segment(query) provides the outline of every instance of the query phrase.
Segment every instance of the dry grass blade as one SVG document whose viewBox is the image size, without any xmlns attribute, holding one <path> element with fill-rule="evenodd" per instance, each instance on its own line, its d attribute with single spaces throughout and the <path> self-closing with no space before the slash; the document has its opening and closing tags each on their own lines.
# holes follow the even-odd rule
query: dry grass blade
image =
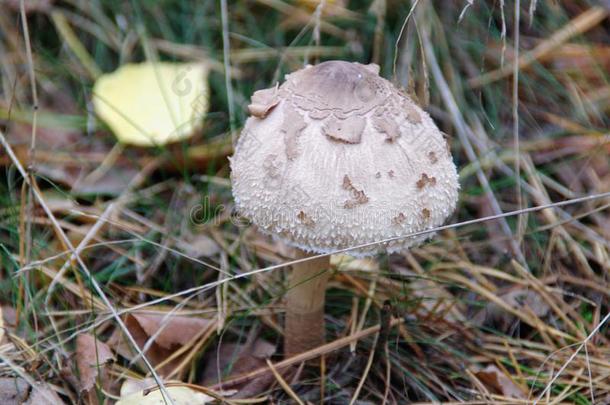
<svg viewBox="0 0 610 405">
<path fill-rule="evenodd" d="M 610 311 L 598 324 L 584 340 L 561 367 L 554 375 L 550 382 L 546 385 L 544 389 L 538 396 L 535 402 L 536 403 L 540 402 L 545 395 L 550 391 L 553 385 L 579 353 L 588 343 L 610 319 Z"/>
<path fill-rule="evenodd" d="M 442 73 L 439 66 L 430 41 L 428 32 L 424 31 L 422 38 L 425 53 L 431 68 L 433 76 L 438 86 L 440 87 L 444 102 L 451 113 L 452 118 L 459 138 L 469 159 L 476 167 L 477 178 L 481 184 L 490 203 L 494 213 L 500 217 L 500 225 L 503 231 L 510 238 L 510 243 L 513 253 L 518 257 L 520 262 L 525 264 L 525 259 L 517 241 L 513 237 L 512 232 L 506 221 L 501 218 L 502 210 L 490 186 L 489 180 L 480 167 L 479 163 L 479 159 L 474 150 L 468 135 L 469 131 L 462 115 Z"/>
<path fill-rule="evenodd" d="M 13 163 L 18 169 L 23 179 L 31 188 L 35 197 L 53 224 L 56 231 L 62 238 L 64 242 L 72 252 L 79 266 L 86 275 L 96 291 L 103 301 L 106 307 L 112 312 L 112 316 L 125 334 L 134 348 L 139 352 L 155 380 L 160 387 L 166 400 L 173 405 L 173 402 L 167 393 L 161 380 L 152 366 L 141 352 L 138 346 L 121 319 L 110 301 L 97 282 L 93 277 L 85 264 L 77 253 L 74 247 L 50 210 L 43 197 L 40 193 L 30 182 L 30 180 L 22 166 L 15 156 L 10 146 L 6 141 L 4 134 L 0 132 L 0 142 L 4 148 L 11 157 Z"/>
<path fill-rule="evenodd" d="M 267 358 L 267 364 L 277 381 L 282 387 L 287 394 L 299 405 L 304 405 L 304 403 L 292 389 L 290 386 L 280 374 L 276 369 L 271 361 Z"/>
<path fill-rule="evenodd" d="M 85 68 L 92 79 L 98 78 L 101 74 L 100 70 L 72 29 L 69 25 L 65 16 L 59 12 L 52 12 L 51 15 L 53 21 L 56 27 L 74 54 Z"/>
<path fill-rule="evenodd" d="M 285 360 L 278 362 L 273 365 L 276 370 L 281 370 L 288 367 L 299 364 L 318 357 L 324 354 L 327 354 L 347 346 L 353 341 L 361 340 L 380 331 L 380 325 L 375 325 L 354 334 L 323 345 L 315 349 L 294 356 Z M 224 382 L 220 385 L 224 387 L 230 387 L 261 376 L 270 372 L 269 368 L 265 367 L 248 373 Z M 392 327 L 405 322 L 400 319 L 394 319 L 389 323 Z"/>
<path fill-rule="evenodd" d="M 475 1 L 455 2 L 323 0 L 109 2 L 0 0 L 0 390 L 0 402 L 107 403 L 174 402 L 230 403 L 521 404 L 610 404 L 610 282 L 610 133 L 610 60 L 608 6 L 599 2 Z M 381 122 L 366 115 L 361 145 L 337 142 L 337 154 L 327 159 L 307 142 L 326 130 L 325 119 L 306 109 L 311 96 L 322 103 L 327 95 L 311 86 L 299 87 L 290 103 L 278 102 L 263 119 L 249 116 L 246 107 L 257 89 L 279 90 L 288 73 L 334 59 L 357 62 L 386 80 L 415 101 L 442 132 L 459 175 L 460 188 L 456 211 L 446 224 L 409 235 L 384 222 L 388 237 L 358 239 L 359 245 L 302 258 L 243 218 L 232 154 L 252 122 L 302 125 L 280 116 L 291 106 L 302 111 L 305 124 L 321 126 L 297 135 L 275 130 L 248 157 L 252 179 L 274 174 L 262 162 L 274 145 L 293 154 L 315 149 L 315 163 L 301 165 L 296 157 L 278 164 L 281 191 L 296 167 L 320 177 L 318 184 L 336 184 L 331 170 L 358 171 L 391 163 L 390 154 L 349 163 L 352 151 L 383 149 L 412 138 L 422 122 L 398 119 L 403 112 L 382 96 L 372 111 L 386 107 L 398 128 L 386 139 L 372 131 Z M 188 116 L 189 138 L 153 148 L 121 144 L 95 108 L 95 77 L 148 61 L 161 92 L 161 104 L 142 94 L 142 101 L 113 109 L 146 136 L 161 126 L 152 118 Z M 325 324 L 325 339 L 294 356 L 287 355 L 289 269 L 323 263 L 329 289 L 313 288 L 327 302 L 314 324 Z M 188 83 L 207 86 L 205 117 L 201 98 L 175 112 L 168 106 L 172 95 L 189 91 Z M 403 167 L 362 188 L 370 207 L 382 202 L 371 189 L 387 190 L 391 177 L 396 185 L 409 170 Z M 167 81 L 157 68 L 169 65 L 206 67 Z M 434 240 L 389 255 L 383 249 L 407 238 L 427 239 L 436 233 Z M 350 101 L 366 96 L 354 74 L 354 88 L 345 85 L 332 96 Z M 332 107 L 318 113 L 341 124 L 352 121 Z M 366 259 L 350 257 L 354 251 L 376 247 L 380 253 Z M 321 221 L 299 215 L 304 225 L 326 230 Z M 304 197 L 297 210 L 323 207 Z M 275 216 L 290 198 L 283 196 L 268 214 Z M 418 161 L 422 148 L 404 151 L 410 161 Z M 365 216 L 362 223 L 375 229 L 379 217 Z M 279 185 L 262 182 L 257 186 L 262 194 Z M 142 111 L 143 121 L 135 120 L 131 108 Z M 120 85 L 119 98 L 134 90 Z M 333 187 L 324 187 L 321 194 L 334 195 Z M 440 166 L 435 153 L 429 163 Z M 342 239 L 328 231 L 327 239 Z M 433 195 L 417 189 L 424 199 Z"/>
<path fill-rule="evenodd" d="M 357 401 L 363 386 L 366 381 L 370 371 L 375 355 L 375 350 L 371 350 L 369 354 L 367 362 L 362 375 L 357 386 L 353 395 L 349 403 L 351 405 L 353 405 Z M 377 343 L 379 336 L 379 332 L 375 336 L 373 347 L 375 347 Z M 380 327 L 381 330 L 381 324 Z"/>
<path fill-rule="evenodd" d="M 564 27 L 530 51 L 529 51 L 518 57 L 517 65 L 520 70 L 528 67 L 533 63 L 543 58 L 551 53 L 558 47 L 573 37 L 583 33 L 597 25 L 607 17 L 608 11 L 604 6 L 594 6 L 589 9 L 572 20 Z M 507 65 L 498 69 L 469 80 L 468 84 L 472 87 L 480 87 L 495 81 L 500 80 L 514 74 L 514 70 L 512 65 Z"/>
</svg>

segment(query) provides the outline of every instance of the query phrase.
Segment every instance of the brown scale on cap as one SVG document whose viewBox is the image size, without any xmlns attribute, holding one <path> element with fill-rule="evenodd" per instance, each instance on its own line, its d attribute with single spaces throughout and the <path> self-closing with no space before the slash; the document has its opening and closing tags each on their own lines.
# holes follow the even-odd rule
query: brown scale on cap
<svg viewBox="0 0 610 405">
<path fill-rule="evenodd" d="M 315 222 L 303 211 L 299 211 L 297 218 L 301 223 L 309 228 L 313 228 L 315 226 Z"/>
<path fill-rule="evenodd" d="M 283 166 L 281 162 L 278 162 L 278 155 L 272 154 L 266 157 L 263 163 L 263 167 L 265 174 L 263 181 L 264 186 L 269 189 L 276 189 L 280 187 L 282 182 L 282 172 Z"/>
<path fill-rule="evenodd" d="M 412 103 L 407 102 L 403 102 L 403 107 L 407 114 L 407 120 L 413 124 L 420 124 L 422 123 L 422 119 L 420 114 L 419 113 L 415 108 Z"/>
<path fill-rule="evenodd" d="M 384 104 L 390 92 L 385 83 L 381 84 L 377 74 L 378 66 L 336 61 L 330 61 L 307 67 L 287 76 L 287 82 L 282 87 L 282 91 L 289 93 L 292 100 L 298 108 L 309 111 L 311 118 L 325 116 L 330 112 L 338 119 L 347 119 L 356 116 L 363 116 L 371 110 Z"/>
<path fill-rule="evenodd" d="M 450 140 L 450 136 L 447 134 L 441 131 L 442 136 L 444 141 L 445 141 L 445 146 L 446 152 L 448 157 L 451 157 L 451 151 Z"/>
<path fill-rule="evenodd" d="M 433 151 L 432 151 L 428 153 L 428 157 L 431 164 L 434 164 L 438 162 L 438 159 L 435 152 Z"/>
<path fill-rule="evenodd" d="M 368 198 L 365 194 L 363 190 L 358 190 L 352 183 L 349 177 L 346 174 L 343 179 L 343 183 L 342 185 L 343 189 L 347 190 L 352 194 L 352 199 L 344 202 L 344 208 L 351 209 L 358 205 L 364 204 L 368 202 Z"/>
<path fill-rule="evenodd" d="M 400 225 L 401 224 L 406 220 L 406 215 L 405 217 L 404 213 L 400 212 L 397 216 L 392 219 L 392 223 L 396 225 Z"/>
<path fill-rule="evenodd" d="M 364 129 L 366 121 L 360 117 L 353 117 L 353 118 L 344 120 L 336 119 L 332 119 L 327 122 L 323 129 L 325 135 L 332 140 L 343 142 L 350 144 L 355 144 L 360 143 L 362 133 Z"/>
<path fill-rule="evenodd" d="M 322 120 L 327 118 L 331 114 L 331 110 L 322 110 L 312 109 L 308 114 L 311 119 L 316 120 Z"/>
<path fill-rule="evenodd" d="M 276 160 L 278 156 L 275 154 L 269 154 L 265 159 L 263 163 L 263 167 L 267 176 L 273 178 L 279 177 L 280 173 L 280 166 L 277 162 Z"/>
<path fill-rule="evenodd" d="M 417 181 L 416 185 L 418 189 L 422 189 L 428 185 L 432 186 L 436 185 L 436 179 L 437 178 L 428 176 L 426 173 L 422 173 L 421 178 Z"/>
<path fill-rule="evenodd" d="M 428 220 L 430 218 L 431 214 L 430 210 L 428 208 L 424 208 L 422 211 L 422 215 L 425 220 Z"/>
<path fill-rule="evenodd" d="M 291 107 L 287 107 L 284 112 L 284 118 L 281 131 L 284 133 L 284 139 L 286 154 L 289 160 L 294 160 L 298 154 L 298 137 L 303 129 L 306 128 L 306 124 L 302 116 L 295 110 Z"/>
<path fill-rule="evenodd" d="M 266 117 L 271 110 L 280 102 L 280 98 L 278 94 L 278 89 L 274 87 L 274 88 L 259 90 L 254 93 L 251 98 L 251 102 L 248 107 L 250 114 L 261 119 Z"/>
<path fill-rule="evenodd" d="M 386 116 L 384 111 L 384 114 L 380 116 L 376 114 L 372 119 L 373 124 L 376 130 L 380 132 L 385 133 L 387 142 L 392 142 L 396 140 L 400 136 L 400 132 L 399 127 L 395 120 Z"/>
</svg>

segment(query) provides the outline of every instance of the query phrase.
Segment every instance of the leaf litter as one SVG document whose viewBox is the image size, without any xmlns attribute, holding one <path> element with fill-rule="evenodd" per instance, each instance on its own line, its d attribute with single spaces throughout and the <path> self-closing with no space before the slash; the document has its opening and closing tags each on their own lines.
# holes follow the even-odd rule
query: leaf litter
<svg viewBox="0 0 610 405">
<path fill-rule="evenodd" d="M 157 250 L 173 247 L 234 274 L 286 261 L 285 248 L 234 219 L 225 157 L 231 152 L 231 135 L 225 115 L 226 103 L 214 71 L 210 76 L 210 112 L 192 139 L 156 150 L 118 146 L 110 131 L 92 116 L 84 54 L 106 71 L 139 60 L 140 44 L 146 57 L 193 62 L 204 55 L 212 66 L 222 66 L 212 45 L 204 52 L 188 38 L 165 39 L 156 29 L 143 33 L 131 26 L 136 17 L 128 7 L 120 11 L 42 1 L 34 8 L 26 2 L 40 103 L 35 113 L 26 77 L 28 65 L 17 1 L 8 1 L 7 14 L 0 16 L 0 37 L 4 58 L 0 107 L 1 129 L 26 168 L 33 129 L 38 134 L 33 169 L 40 191 L 76 242 L 119 195 L 122 208 L 81 256 L 120 309 L 125 306 L 127 328 L 163 376 L 175 401 L 210 401 L 215 397 L 197 389 L 239 380 L 238 392 L 217 392 L 230 398 L 256 396 L 279 402 L 289 399 L 265 361 L 279 363 L 284 281 L 283 271 L 258 274 L 250 279 L 230 282 L 181 302 L 168 294 L 219 280 L 216 273 L 169 252 L 146 285 L 134 285 L 135 267 L 149 268 Z M 420 246 L 403 255 L 382 256 L 367 262 L 333 255 L 327 338 L 330 343 L 311 356 L 326 356 L 325 370 L 281 375 L 296 396 L 316 403 L 322 394 L 328 402 L 349 403 L 360 385 L 360 403 L 432 403 L 443 401 L 503 402 L 507 398 L 531 402 L 544 393 L 552 403 L 605 403 L 610 399 L 608 326 L 602 325 L 608 312 L 609 226 L 607 200 L 567 206 L 529 215 L 525 233 L 517 236 L 532 273 L 526 277 L 511 260 L 504 231 L 491 222 L 442 232 L 436 242 Z M 469 163 L 460 142 L 451 142 L 462 170 L 462 195 L 455 223 L 493 213 L 469 164 L 480 164 L 503 211 L 515 208 L 514 183 L 518 180 L 528 206 L 610 191 L 607 132 L 610 97 L 608 82 L 607 9 L 578 0 L 560 4 L 539 4 L 532 25 L 523 29 L 519 94 L 521 151 L 513 151 L 505 129 L 510 127 L 509 92 L 514 53 L 507 48 L 502 66 L 502 40 L 494 34 L 501 13 L 475 1 L 456 25 L 462 6 L 446 7 L 441 13 L 420 1 L 417 21 L 442 21 L 442 25 L 407 23 L 399 48 L 398 82 L 409 83 L 418 54 L 428 45 L 420 36 L 430 30 L 443 73 L 468 122 L 464 123 L 479 160 Z M 160 392 L 150 379 L 126 392 L 118 389 L 146 376 L 147 371 L 112 323 L 91 309 L 88 281 L 70 270 L 50 298 L 50 312 L 40 310 L 39 299 L 67 253 L 39 206 L 28 212 L 27 190 L 14 179 L 11 158 L 2 148 L 0 167 L 8 173 L 0 191 L 0 320 L 0 403 L 94 401 L 93 394 L 109 401 L 159 401 Z M 317 2 L 288 3 L 282 0 L 250 6 L 230 3 L 231 61 L 239 66 L 240 76 L 233 77 L 240 104 L 256 89 L 271 86 L 279 74 L 324 57 L 361 59 L 358 53 L 376 45 L 360 32 L 375 32 L 375 43 L 390 42 L 409 10 L 399 4 L 392 15 L 384 15 L 382 2 L 375 2 L 377 21 L 366 18 L 369 9 L 351 9 L 347 2 L 328 1 L 317 22 L 323 39 L 342 43 L 342 47 L 290 46 L 260 49 L 241 39 L 261 31 L 243 16 L 263 10 L 268 18 L 285 18 L 282 28 L 294 39 L 319 6 Z M 163 229 L 173 189 L 191 181 L 193 172 L 203 179 L 196 185 L 203 194 L 210 184 L 226 184 L 213 190 L 215 219 L 188 230 Z M 359 340 L 352 353 L 343 342 L 361 318 L 364 330 L 380 321 L 384 299 L 396 301 L 399 324 L 386 339 L 389 361 L 376 357 L 366 381 L 359 380 L 371 350 L 380 353 L 371 334 Z M 452 136 L 459 125 L 447 112 L 437 85 L 430 87 L 430 114 Z M 153 159 L 163 160 L 124 201 L 123 194 L 136 175 Z M 51 13 L 62 12 L 78 43 L 46 24 Z M 166 298 L 173 301 L 156 314 L 129 310 L 133 306 Z M 147 3 L 137 21 L 156 24 L 164 10 Z M 531 170 L 516 180 L 510 166 L 518 155 Z M 197 38 L 215 38 L 217 27 L 192 25 Z M 59 257 L 19 273 L 20 266 L 55 256 Z M 58 40 L 57 55 L 40 35 Z M 598 327 L 598 331 L 578 353 L 579 342 Z M 226 322 L 218 336 L 216 318 L 221 311 Z M 81 380 L 60 370 L 77 369 Z M 263 35 L 256 41 L 276 44 Z M 261 331 L 247 335 L 261 321 Z M 507 24 L 511 24 L 510 9 L 505 9 Z M 383 60 L 385 47 L 375 51 Z M 536 19 L 544 12 L 544 26 Z M 260 377 L 247 379 L 252 370 Z M 73 216 L 76 209 L 88 216 Z M 84 386 L 89 396 L 79 396 Z"/>
</svg>

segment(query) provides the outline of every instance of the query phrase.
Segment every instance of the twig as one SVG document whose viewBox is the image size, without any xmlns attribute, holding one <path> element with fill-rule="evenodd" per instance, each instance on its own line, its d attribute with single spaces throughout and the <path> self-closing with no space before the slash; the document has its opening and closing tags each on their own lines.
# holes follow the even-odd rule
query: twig
<svg viewBox="0 0 610 405">
<path fill-rule="evenodd" d="M 521 163 L 520 148 L 519 125 L 519 66 L 518 61 L 519 57 L 520 37 L 520 10 L 521 4 L 520 0 L 515 0 L 514 5 L 514 49 L 513 72 L 512 99 L 513 136 L 513 146 L 516 157 L 514 162 L 515 178 L 521 179 Z M 526 225 L 525 216 L 519 216 L 517 224 L 517 244 L 521 249 L 522 236 Z M 515 181 L 517 207 L 520 209 L 523 207 L 521 181 Z"/>
<path fill-rule="evenodd" d="M 28 172 L 28 176 L 31 176 L 31 171 L 35 164 L 35 155 L 37 135 L 37 119 L 39 107 L 33 58 L 27 18 L 25 8 L 25 0 L 20 0 L 20 14 L 28 64 L 28 75 L 31 89 L 33 105 L 33 110 L 31 140 L 29 152 Z M 28 190 L 27 207 L 27 218 L 25 234 L 25 261 L 29 263 L 31 256 L 32 239 L 31 235 L 32 225 L 31 220 L 33 217 L 33 198 L 32 189 Z"/>
<path fill-rule="evenodd" d="M 369 310 L 371 306 L 377 285 L 379 274 L 378 272 L 374 272 L 373 279 L 369 286 L 367 293 L 367 297 L 364 304 L 364 307 L 360 316 L 360 318 L 357 324 L 356 330 L 358 331 L 362 330 Z M 356 348 L 356 343 L 355 341 L 351 348 L 352 353 Z"/>
<path fill-rule="evenodd" d="M 385 378 L 385 388 L 383 397 L 383 401 L 382 405 L 385 405 L 389 396 L 391 384 L 391 365 L 389 353 L 389 349 L 388 342 L 386 341 L 383 348 L 384 349 L 386 369 Z"/>
<path fill-rule="evenodd" d="M 52 20 L 61 36 L 66 42 L 72 52 L 80 62 L 92 79 L 98 78 L 102 73 L 99 68 L 82 43 L 69 25 L 66 18 L 63 13 L 54 10 L 51 14 Z"/>
<path fill-rule="evenodd" d="M 383 305 L 380 311 L 380 326 L 381 326 L 376 348 L 378 355 L 382 354 L 382 352 L 387 345 L 390 332 L 390 324 L 392 317 L 392 306 L 390 301 L 386 300 Z"/>
<path fill-rule="evenodd" d="M 373 2 L 370 8 L 373 13 L 376 17 L 376 22 L 374 31 L 373 48 L 372 62 L 379 65 L 380 61 L 381 54 L 383 47 L 383 38 L 384 30 L 387 8 L 387 0 L 377 0 Z M 398 46 L 398 40 L 396 44 Z"/>
<path fill-rule="evenodd" d="M 396 78 L 396 69 L 398 54 L 398 49 L 399 43 L 402 37 L 409 20 L 415 9 L 419 1 L 420 0 L 415 0 L 401 27 L 398 37 L 395 43 L 394 50 L 394 57 L 392 67 L 392 72 L 393 78 Z"/>
<path fill-rule="evenodd" d="M 266 359 L 266 362 L 269 368 L 278 382 L 282 387 L 287 394 L 296 402 L 300 405 L 305 405 L 304 403 L 292 389 L 276 369 L 273 364 L 269 359 Z"/>
<path fill-rule="evenodd" d="M 31 88 L 34 114 L 33 112 L 32 133 L 30 152 L 30 157 L 29 166 L 33 165 L 34 159 L 34 152 L 36 145 L 36 120 L 37 112 L 39 107 L 34 66 L 32 51 L 29 33 L 28 22 L 26 17 L 25 4 L 25 0 L 20 0 L 20 14 L 24 37 L 28 64 L 28 75 Z"/>
<path fill-rule="evenodd" d="M 353 405 L 357 400 L 361 390 L 366 380 L 374 359 L 375 357 L 375 351 L 379 336 L 379 332 L 375 336 L 374 342 L 370 352 L 366 366 L 360 379 L 356 389 L 350 401 L 349 405 Z"/>
<path fill-rule="evenodd" d="M 358 323 L 358 314 L 359 300 L 358 298 L 355 294 L 352 298 L 352 308 L 350 318 L 350 334 L 354 334 L 356 331 Z M 356 349 L 356 342 L 350 344 L 350 351 L 353 355 Z"/>
<path fill-rule="evenodd" d="M 321 39 L 320 27 L 322 22 L 322 19 L 324 8 L 326 5 L 326 0 L 320 0 L 318 5 L 316 7 L 313 15 L 314 25 L 312 34 L 314 42 L 316 48 L 320 47 Z M 309 64 L 309 51 L 312 47 L 307 47 L 307 52 L 305 55 L 304 60 L 305 64 Z M 319 63 L 319 58 L 316 58 L 315 63 Z"/>
<path fill-rule="evenodd" d="M 234 99 L 233 89 L 231 81 L 231 73 L 230 46 L 228 20 L 228 8 L 226 0 L 220 0 L 223 50 L 223 57 L 225 81 L 225 85 L 227 93 L 227 102 L 229 114 L 229 122 L 232 138 L 232 144 L 234 145 L 236 140 L 235 137 L 235 122 Z"/>
</svg>

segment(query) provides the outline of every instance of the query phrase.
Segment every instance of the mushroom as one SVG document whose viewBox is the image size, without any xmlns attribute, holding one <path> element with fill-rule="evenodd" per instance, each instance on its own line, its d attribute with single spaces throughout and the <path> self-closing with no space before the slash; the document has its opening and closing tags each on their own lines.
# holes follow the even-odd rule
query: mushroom
<svg viewBox="0 0 610 405">
<path fill-rule="evenodd" d="M 231 159 L 232 190 L 238 212 L 253 222 L 263 232 L 273 235 L 298 250 L 298 257 L 306 257 L 410 234 L 441 225 L 456 207 L 459 187 L 457 171 L 442 133 L 427 114 L 406 95 L 380 76 L 378 66 L 340 61 L 328 61 L 287 74 L 282 85 L 255 92 L 249 109 L 252 115 L 246 122 Z M 297 263 L 293 267 L 286 299 L 285 338 L 285 354 L 293 355 L 316 347 L 324 342 L 324 295 L 329 273 L 329 255 Z M 370 256 L 382 251 L 395 252 L 424 240 L 431 235 L 425 234 L 367 246 L 349 252 L 355 256 Z"/>
</svg>

